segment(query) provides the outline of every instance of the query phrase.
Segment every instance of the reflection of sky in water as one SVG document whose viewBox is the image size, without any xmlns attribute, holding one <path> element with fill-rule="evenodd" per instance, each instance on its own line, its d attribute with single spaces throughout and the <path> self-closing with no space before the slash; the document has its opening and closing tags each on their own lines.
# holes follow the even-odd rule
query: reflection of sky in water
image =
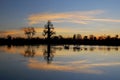
<svg viewBox="0 0 120 80">
<path fill-rule="evenodd" d="M 44 45 L 39 45 L 41 46 L 10 46 L 12 47 L 4 46 L 0 46 L 0 76 L 1 80 L 11 80 L 9 79 L 25 80 L 42 79 L 47 80 L 45 79 L 60 80 L 65 80 L 70 79 L 75 80 L 86 79 L 86 80 L 90 79 L 99 80 L 97 79 L 108 80 L 119 80 L 120 78 L 119 76 L 120 72 L 120 51 L 120 47 L 112 46 L 83 46 L 83 45 L 78 48 L 75 49 L 74 46 L 70 45 L 69 49 L 64 49 L 64 47 L 62 46 L 51 46 L 49 56 L 47 53 L 47 49 L 48 47 Z M 50 60 L 48 65 L 48 60 Z"/>
</svg>

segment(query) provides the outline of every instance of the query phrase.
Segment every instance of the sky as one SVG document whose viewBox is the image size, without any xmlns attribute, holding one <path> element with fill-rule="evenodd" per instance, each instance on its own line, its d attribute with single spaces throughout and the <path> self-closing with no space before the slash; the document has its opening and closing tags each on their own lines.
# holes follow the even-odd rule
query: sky
<svg viewBox="0 0 120 80">
<path fill-rule="evenodd" d="M 34 27 L 37 33 L 37 36 L 42 36 L 41 33 L 44 27 L 48 20 L 52 20 L 51 21 L 55 27 L 56 35 L 71 36 L 74 34 L 89 35 L 91 35 L 92 34 L 97 36 L 102 35 L 109 35 L 113 36 L 117 34 L 119 35 L 120 33 L 120 9 L 119 11 L 120 5 L 119 6 L 120 0 L 0 0 L 0 36 L 11 35 L 17 36 L 24 35 L 24 33 L 23 28 L 28 27 Z"/>
</svg>

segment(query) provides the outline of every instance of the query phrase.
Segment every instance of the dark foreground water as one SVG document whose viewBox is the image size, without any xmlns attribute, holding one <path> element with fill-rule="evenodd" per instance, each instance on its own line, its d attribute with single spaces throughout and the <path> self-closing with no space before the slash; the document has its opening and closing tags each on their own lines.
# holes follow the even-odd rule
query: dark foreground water
<svg viewBox="0 0 120 80">
<path fill-rule="evenodd" d="M 68 47 L 60 46 L 40 45 L 38 46 L 0 46 L 0 80 L 120 80 L 120 47 L 114 46 L 87 46 L 81 45 L 79 49 L 79 47 L 75 47 L 72 45 L 71 45 Z"/>
</svg>

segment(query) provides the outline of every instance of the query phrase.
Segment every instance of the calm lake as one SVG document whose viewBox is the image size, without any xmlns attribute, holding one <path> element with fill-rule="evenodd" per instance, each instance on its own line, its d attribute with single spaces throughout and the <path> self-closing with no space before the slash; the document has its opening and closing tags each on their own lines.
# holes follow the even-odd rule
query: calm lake
<svg viewBox="0 0 120 80">
<path fill-rule="evenodd" d="M 28 45 L 30 46 L 0 46 L 0 80 L 120 80 L 120 46 L 94 46 L 80 45 L 79 47 L 75 47 L 72 45 L 67 46 L 57 45 L 38 45 L 34 46 Z"/>
</svg>

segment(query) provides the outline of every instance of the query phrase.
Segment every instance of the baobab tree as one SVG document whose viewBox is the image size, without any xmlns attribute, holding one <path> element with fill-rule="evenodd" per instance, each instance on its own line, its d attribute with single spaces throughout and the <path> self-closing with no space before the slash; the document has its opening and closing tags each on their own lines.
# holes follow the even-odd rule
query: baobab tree
<svg viewBox="0 0 120 80">
<path fill-rule="evenodd" d="M 24 28 L 24 32 L 26 36 L 30 39 L 31 38 L 35 35 L 36 32 L 34 28 L 32 27 L 27 27 L 29 28 Z"/>
<path fill-rule="evenodd" d="M 51 36 L 53 36 L 55 34 L 53 25 L 49 19 L 47 23 L 44 27 L 43 33 L 43 37 L 44 35 L 46 37 L 47 35 L 47 37 L 48 42 L 51 38 Z"/>
</svg>

